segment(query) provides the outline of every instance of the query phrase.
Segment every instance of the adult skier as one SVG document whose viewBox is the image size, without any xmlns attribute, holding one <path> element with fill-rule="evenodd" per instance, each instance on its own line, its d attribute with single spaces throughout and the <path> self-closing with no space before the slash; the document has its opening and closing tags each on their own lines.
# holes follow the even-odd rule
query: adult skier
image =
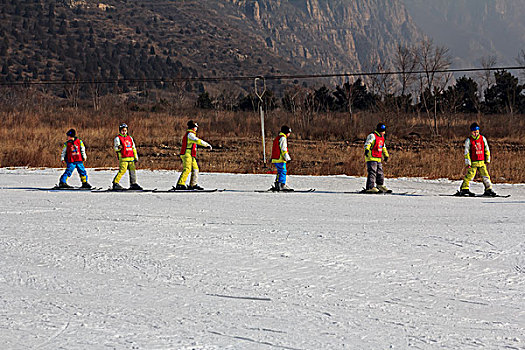
<svg viewBox="0 0 525 350">
<path fill-rule="evenodd" d="M 290 127 L 283 125 L 278 136 L 274 139 L 272 149 L 271 159 L 272 163 L 276 166 L 277 170 L 277 176 L 272 190 L 277 191 L 294 191 L 286 184 L 287 168 L 287 162 L 291 162 L 291 158 L 289 154 L 288 149 L 287 139 L 290 135 L 292 131 Z"/>
<path fill-rule="evenodd" d="M 385 145 L 385 141 L 386 125 L 383 123 L 379 123 L 374 131 L 367 136 L 364 146 L 365 159 L 367 167 L 367 173 L 368 173 L 365 191 L 367 193 L 384 193 L 391 192 L 384 184 L 384 175 L 382 163 L 383 156 L 386 163 L 389 159 L 389 155 Z"/>
<path fill-rule="evenodd" d="M 470 125 L 471 136 L 465 140 L 464 151 L 465 164 L 468 170 L 461 185 L 459 194 L 463 196 L 474 196 L 476 195 L 469 190 L 470 181 L 474 179 L 478 170 L 481 176 L 485 188 L 484 195 L 487 196 L 498 196 L 492 189 L 492 185 L 486 164 L 489 164 L 491 160 L 489 146 L 486 138 L 480 134 L 480 127 L 476 122 Z"/>
<path fill-rule="evenodd" d="M 113 180 L 113 190 L 125 190 L 119 183 L 121 179 L 128 170 L 129 172 L 130 185 L 129 190 L 142 190 L 141 186 L 137 184 L 136 169 L 136 162 L 138 162 L 138 155 L 133 138 L 128 133 L 128 125 L 124 123 L 119 126 L 119 133 L 114 140 L 114 149 L 117 154 L 117 157 L 119 161 L 119 171 Z"/>
<path fill-rule="evenodd" d="M 182 139 L 182 145 L 180 155 L 182 162 L 183 168 L 182 172 L 174 189 L 177 190 L 204 190 L 198 183 L 199 169 L 196 156 L 197 154 L 197 145 L 211 149 L 213 148 L 209 143 L 201 139 L 196 136 L 198 124 L 191 119 L 187 124 L 187 129 L 185 134 Z M 187 180 L 191 173 L 189 186 L 186 185 Z"/>
<path fill-rule="evenodd" d="M 66 132 L 67 140 L 63 146 L 61 156 L 61 161 L 66 164 L 66 170 L 60 178 L 59 183 L 59 188 L 71 188 L 73 187 L 67 184 L 67 179 L 71 176 L 75 169 L 78 171 L 82 184 L 81 188 L 91 188 L 91 186 L 88 182 L 88 175 L 83 163 L 87 158 L 85 147 L 83 141 L 77 137 L 75 129 L 71 129 Z"/>
</svg>

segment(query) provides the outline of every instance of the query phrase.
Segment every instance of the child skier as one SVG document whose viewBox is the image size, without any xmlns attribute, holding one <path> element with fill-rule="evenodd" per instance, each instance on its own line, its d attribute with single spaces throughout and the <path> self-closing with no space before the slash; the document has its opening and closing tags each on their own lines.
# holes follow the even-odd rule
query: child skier
<svg viewBox="0 0 525 350">
<path fill-rule="evenodd" d="M 385 141 L 386 125 L 383 123 L 379 123 L 376 127 L 375 131 L 368 135 L 364 145 L 368 176 L 365 191 L 367 193 L 387 193 L 392 192 L 384 184 L 384 174 L 382 164 L 383 155 L 386 163 L 388 161 L 389 155 L 385 145 Z"/>
<path fill-rule="evenodd" d="M 82 183 L 82 188 L 91 188 L 91 185 L 87 182 L 88 178 L 86 170 L 83 163 L 87 158 L 85 148 L 83 141 L 76 137 L 76 133 L 75 129 L 69 129 L 66 134 L 68 139 L 63 146 L 61 156 L 61 161 L 66 164 L 66 170 L 60 178 L 59 183 L 59 188 L 71 188 L 73 187 L 67 184 L 67 179 L 71 176 L 76 168 L 78 172 Z"/>
<path fill-rule="evenodd" d="M 196 134 L 199 125 L 191 119 L 187 124 L 187 129 L 185 134 L 182 139 L 182 145 L 180 155 L 182 161 L 183 169 L 174 190 L 204 190 L 198 183 L 199 169 L 196 158 L 197 150 L 197 145 L 211 149 L 213 147 L 207 142 L 198 138 Z M 189 186 L 186 186 L 186 182 L 191 173 Z"/>
<path fill-rule="evenodd" d="M 490 150 L 486 138 L 480 134 L 480 128 L 477 123 L 473 123 L 470 127 L 471 134 L 469 138 L 466 139 L 464 149 L 465 164 L 468 169 L 460 188 L 459 195 L 466 196 L 474 196 L 476 195 L 469 190 L 470 181 L 474 179 L 478 169 L 479 171 L 485 188 L 484 195 L 487 196 L 498 196 L 492 189 L 492 185 L 486 164 L 490 164 Z"/>
<path fill-rule="evenodd" d="M 119 183 L 124 174 L 129 170 L 130 184 L 129 190 L 142 190 L 142 187 L 137 184 L 136 173 L 136 163 L 138 160 L 138 156 L 133 138 L 128 133 L 128 126 L 124 123 L 119 126 L 119 133 L 114 140 L 114 149 L 117 154 L 119 162 L 119 171 L 113 180 L 113 190 L 125 190 Z"/>
<path fill-rule="evenodd" d="M 274 140 L 273 142 L 271 159 L 272 163 L 276 166 L 277 170 L 277 176 L 274 185 L 271 190 L 278 191 L 293 191 L 293 189 L 287 186 L 286 183 L 287 169 L 286 164 L 292 160 L 288 152 L 287 139 L 291 133 L 291 128 L 285 125 L 283 125 L 279 134 Z"/>
</svg>

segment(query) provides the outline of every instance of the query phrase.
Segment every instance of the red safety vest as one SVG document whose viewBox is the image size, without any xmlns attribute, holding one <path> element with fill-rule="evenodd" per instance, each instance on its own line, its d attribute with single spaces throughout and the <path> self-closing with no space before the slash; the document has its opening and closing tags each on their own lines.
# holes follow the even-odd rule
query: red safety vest
<svg viewBox="0 0 525 350">
<path fill-rule="evenodd" d="M 70 140 L 66 142 L 66 161 L 69 163 L 83 161 L 81 152 L 81 148 L 80 139 L 76 138 L 74 140 Z"/>
<path fill-rule="evenodd" d="M 470 150 L 470 155 L 471 161 L 484 161 L 485 159 L 485 155 L 484 142 L 483 138 L 480 134 L 477 139 L 473 139 L 471 135 L 470 139 L 471 143 Z"/>
<path fill-rule="evenodd" d="M 187 149 L 189 149 L 188 146 L 188 136 L 190 133 L 194 133 L 193 130 L 188 130 L 184 136 L 182 140 L 182 145 L 180 153 L 180 155 L 184 155 L 185 154 Z M 196 157 L 197 149 L 197 144 L 195 143 L 194 142 L 191 146 L 191 155 L 192 157 Z"/>
<path fill-rule="evenodd" d="M 129 135 L 123 136 L 119 134 L 118 136 L 120 141 L 121 147 L 120 153 L 122 158 L 134 158 L 133 145 L 133 141 L 131 137 Z"/>
<path fill-rule="evenodd" d="M 274 140 L 273 142 L 271 158 L 273 161 L 273 159 L 277 160 L 281 158 L 281 153 L 280 142 L 281 137 L 287 137 L 279 134 Z"/>
<path fill-rule="evenodd" d="M 377 158 L 382 158 L 382 154 L 383 148 L 385 141 L 384 137 L 379 135 L 376 133 L 374 133 L 375 139 L 375 143 L 372 149 L 371 148 L 371 153 L 372 157 Z"/>
</svg>

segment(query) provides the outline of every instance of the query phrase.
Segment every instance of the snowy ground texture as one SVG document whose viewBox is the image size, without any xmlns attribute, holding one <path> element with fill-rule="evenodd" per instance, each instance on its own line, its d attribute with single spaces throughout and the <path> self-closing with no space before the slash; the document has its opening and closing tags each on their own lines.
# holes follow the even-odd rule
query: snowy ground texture
<svg viewBox="0 0 525 350">
<path fill-rule="evenodd" d="M 288 183 L 295 188 L 316 188 L 318 193 L 254 193 L 249 190 L 269 188 L 273 175 L 202 174 L 200 184 L 208 188 L 226 188 L 238 191 L 214 193 L 108 193 L 31 191 L 27 187 L 53 187 L 63 170 L 0 169 L 0 344 L 2 349 L 408 349 L 525 349 L 525 185 L 495 185 L 496 192 L 513 195 L 509 198 L 462 198 L 437 196 L 456 191 L 460 183 L 445 180 L 387 179 L 387 185 L 399 192 L 411 192 L 413 196 L 343 194 L 361 189 L 365 179 L 342 176 L 326 177 L 291 176 Z M 180 173 L 167 171 L 138 171 L 139 183 L 146 188 L 169 189 Z M 116 171 L 88 171 L 92 185 L 108 187 Z M 483 187 L 477 182 L 470 188 L 479 193 Z M 75 173 L 69 183 L 80 184 Z M 127 174 L 121 183 L 127 185 Z"/>
</svg>

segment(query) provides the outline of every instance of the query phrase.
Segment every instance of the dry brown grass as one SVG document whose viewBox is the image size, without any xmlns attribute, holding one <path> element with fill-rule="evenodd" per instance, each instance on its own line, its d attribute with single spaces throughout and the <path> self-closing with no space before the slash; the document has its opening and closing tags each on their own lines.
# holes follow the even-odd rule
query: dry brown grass
<svg viewBox="0 0 525 350">
<path fill-rule="evenodd" d="M 166 113 L 132 112 L 125 109 L 112 108 L 100 113 L 84 109 L 49 108 L 36 111 L 0 111 L 0 166 L 60 167 L 59 156 L 68 128 L 75 128 L 87 147 L 88 159 L 85 166 L 100 168 L 117 166 L 111 143 L 118 131 L 118 124 L 126 121 L 137 144 L 140 157 L 139 167 L 154 169 L 180 169 L 179 149 L 186 122 L 192 118 L 200 123 L 199 136 L 214 145 L 214 151 L 199 151 L 199 162 L 202 171 L 217 172 L 262 173 L 274 170 L 269 164 L 263 167 L 259 118 L 254 112 L 190 111 L 170 115 Z M 266 150 L 269 157 L 272 140 L 282 124 L 289 124 L 293 130 L 289 146 L 293 161 L 290 165 L 290 174 L 312 175 L 345 174 L 362 177 L 366 173 L 362 146 L 365 137 L 381 119 L 388 122 L 387 146 L 391 154 L 391 160 L 385 167 L 387 177 L 414 177 L 460 179 L 464 173 L 462 144 L 468 133 L 468 125 L 475 120 L 481 124 L 483 133 L 489 140 L 493 157 L 490 172 L 495 182 L 525 182 L 525 118 L 521 116 L 455 116 L 439 119 L 441 137 L 430 137 L 431 125 L 425 116 L 360 113 L 351 117 L 343 113 L 318 114 L 307 124 L 301 116 L 273 110 L 266 115 Z"/>
</svg>

